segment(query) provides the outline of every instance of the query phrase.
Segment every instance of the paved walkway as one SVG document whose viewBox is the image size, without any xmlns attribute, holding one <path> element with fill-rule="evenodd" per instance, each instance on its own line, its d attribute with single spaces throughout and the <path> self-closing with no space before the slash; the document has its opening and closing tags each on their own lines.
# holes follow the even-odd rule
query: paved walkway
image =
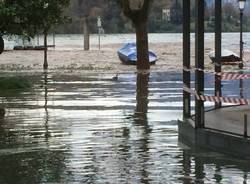
<svg viewBox="0 0 250 184">
<path fill-rule="evenodd" d="M 205 123 L 205 127 L 214 129 L 221 130 L 234 133 L 243 135 L 244 133 L 244 114 L 247 114 L 248 116 L 248 135 L 250 135 L 250 106 L 236 106 L 232 107 L 224 108 L 208 112 L 205 115 L 206 120 Z"/>
</svg>

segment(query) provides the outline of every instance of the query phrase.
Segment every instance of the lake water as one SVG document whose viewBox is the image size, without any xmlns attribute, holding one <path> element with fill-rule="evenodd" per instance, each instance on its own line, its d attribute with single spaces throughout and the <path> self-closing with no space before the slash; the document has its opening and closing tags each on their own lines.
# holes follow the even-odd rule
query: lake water
<svg viewBox="0 0 250 184">
<path fill-rule="evenodd" d="M 249 162 L 240 159 L 198 148 L 189 148 L 178 141 L 178 127 L 177 120 L 182 118 L 182 87 L 181 74 L 171 73 L 152 73 L 151 75 L 121 74 L 116 82 L 111 74 L 62 75 L 42 73 L 27 77 L 33 81 L 34 85 L 32 90 L 0 92 L 1 100 L 6 110 L 6 117 L 0 121 L 0 184 L 37 183 L 101 183 L 123 184 L 154 183 L 179 184 L 205 183 L 238 184 L 247 183 L 250 172 Z M 206 80 L 208 85 L 211 78 L 207 77 Z M 208 94 L 211 86 L 207 86 Z M 230 84 L 226 84 L 230 89 Z"/>
<path fill-rule="evenodd" d="M 66 35 L 56 35 L 55 38 L 56 50 L 74 50 L 83 49 L 83 35 L 75 34 L 68 34 Z M 180 33 L 151 33 L 149 36 L 149 43 L 178 43 L 182 42 L 182 34 Z M 107 35 L 101 35 L 101 44 L 105 45 L 106 44 L 117 44 L 131 42 L 135 42 L 135 34 L 109 34 Z M 239 33 L 223 33 L 223 37 L 222 44 L 223 48 L 232 49 L 239 48 L 239 41 L 240 37 Z M 245 43 L 244 47 L 248 52 L 250 48 L 250 33 L 244 33 L 243 38 Z M 13 38 L 7 39 L 6 37 L 6 44 L 5 49 L 12 49 L 15 44 L 14 40 L 17 38 Z M 98 35 L 90 35 L 90 42 L 92 47 L 97 47 L 98 43 Z M 205 42 L 209 42 L 214 41 L 214 33 L 205 33 Z M 34 45 L 40 43 L 38 44 L 42 44 L 43 40 L 42 36 L 39 36 L 39 40 L 36 36 L 32 41 Z M 53 45 L 53 37 L 51 34 L 48 38 L 48 44 Z M 193 42 L 194 40 L 194 34 L 191 35 Z M 19 40 L 18 42 L 23 42 Z"/>
</svg>

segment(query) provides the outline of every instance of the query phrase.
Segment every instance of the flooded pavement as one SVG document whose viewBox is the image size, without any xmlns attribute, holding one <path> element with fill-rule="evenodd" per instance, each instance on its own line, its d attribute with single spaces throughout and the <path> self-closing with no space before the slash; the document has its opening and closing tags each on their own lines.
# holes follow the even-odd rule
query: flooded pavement
<svg viewBox="0 0 250 184">
<path fill-rule="evenodd" d="M 6 110 L 6 117 L 0 120 L 0 184 L 37 183 L 115 183 L 119 184 L 126 183 L 136 184 L 145 183 L 189 184 L 194 183 L 246 183 L 250 169 L 249 162 L 217 153 L 197 148 L 189 148 L 178 141 L 178 124 L 177 120 L 182 118 L 182 75 L 173 73 L 155 73 L 148 75 L 124 74 L 119 75 L 117 79 L 108 74 L 64 75 L 46 74 L 28 76 L 36 82 L 31 90 L 15 92 L 0 92 L 1 100 Z"/>
</svg>

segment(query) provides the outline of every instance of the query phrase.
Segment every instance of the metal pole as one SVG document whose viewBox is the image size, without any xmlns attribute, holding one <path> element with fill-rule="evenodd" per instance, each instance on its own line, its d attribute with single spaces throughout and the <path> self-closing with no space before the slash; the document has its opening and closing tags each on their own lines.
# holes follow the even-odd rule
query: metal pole
<svg viewBox="0 0 250 184">
<path fill-rule="evenodd" d="M 244 45 L 243 40 L 243 12 L 241 9 L 240 14 L 240 56 L 241 62 L 243 59 L 243 43 Z M 243 67 L 244 66 L 240 64 L 239 68 L 240 67 L 241 70 Z"/>
<path fill-rule="evenodd" d="M 221 48 L 222 30 L 222 1 L 220 0 L 216 0 L 215 3 L 215 72 L 219 73 L 220 71 L 221 73 Z M 215 75 L 215 96 L 221 97 L 222 93 L 221 88 L 221 76 Z M 215 108 L 220 108 L 221 106 L 221 102 L 217 103 L 216 101 L 215 106 Z"/>
<path fill-rule="evenodd" d="M 239 83 L 240 93 L 240 98 L 244 98 L 244 92 L 243 94 L 244 91 L 244 87 L 243 89 L 244 84 L 243 83 L 243 79 L 240 79 Z M 242 73 L 241 71 L 240 73 Z"/>
<path fill-rule="evenodd" d="M 100 26 L 98 29 L 98 39 L 99 47 L 99 51 L 101 49 L 100 42 L 101 42 L 100 39 Z"/>
<path fill-rule="evenodd" d="M 189 69 L 190 67 L 190 0 L 183 0 L 183 67 Z M 190 117 L 191 115 L 191 96 L 189 92 L 183 91 L 183 117 L 186 118 Z M 190 88 L 190 71 L 183 70 L 183 83 L 186 87 Z"/>
<path fill-rule="evenodd" d="M 241 62 L 243 62 L 243 43 L 244 45 L 243 40 L 243 10 L 240 10 L 240 58 Z M 243 91 L 243 81 L 241 78 L 239 82 L 240 93 L 240 97 L 243 98 L 244 98 Z M 243 63 L 241 63 L 239 65 L 239 69 L 243 69 Z M 241 71 L 240 73 L 242 73 Z"/>
<path fill-rule="evenodd" d="M 100 37 L 102 25 L 101 17 L 99 15 L 97 19 L 98 35 L 99 49 L 100 51 Z"/>
<path fill-rule="evenodd" d="M 196 70 L 195 77 L 195 86 L 196 92 L 200 95 L 204 93 L 204 0 L 196 0 L 196 18 L 195 22 L 196 26 L 195 41 L 195 67 L 200 69 L 202 70 Z M 205 125 L 204 120 L 204 102 L 196 97 L 195 102 L 195 127 L 198 128 L 204 128 Z"/>
<path fill-rule="evenodd" d="M 244 114 L 244 137 L 247 138 L 248 136 L 248 118 L 247 114 Z"/>
</svg>

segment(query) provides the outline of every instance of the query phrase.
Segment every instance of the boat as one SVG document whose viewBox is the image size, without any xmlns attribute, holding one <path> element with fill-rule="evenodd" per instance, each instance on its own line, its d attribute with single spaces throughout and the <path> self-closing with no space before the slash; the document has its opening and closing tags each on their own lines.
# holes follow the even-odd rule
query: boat
<svg viewBox="0 0 250 184">
<path fill-rule="evenodd" d="M 17 50 L 44 50 L 45 47 L 42 45 L 38 45 L 40 46 L 14 46 L 14 48 L 12 49 Z M 56 46 L 54 45 L 48 45 L 47 48 L 54 47 Z"/>
<path fill-rule="evenodd" d="M 118 50 L 118 53 L 117 51 L 120 60 L 125 64 L 136 65 L 137 59 L 137 52 L 136 43 L 129 43 L 125 44 L 122 48 Z M 147 52 L 149 53 L 149 60 L 150 64 L 155 64 L 157 60 L 157 58 L 156 54 L 151 51 Z"/>
<path fill-rule="evenodd" d="M 242 61 L 240 57 L 238 55 L 233 52 L 229 50 L 223 49 L 221 55 L 221 64 L 224 65 L 239 65 L 237 64 L 242 63 Z M 208 54 L 208 55 L 210 59 L 211 59 L 214 64 L 215 60 L 215 51 L 213 51 Z"/>
</svg>

